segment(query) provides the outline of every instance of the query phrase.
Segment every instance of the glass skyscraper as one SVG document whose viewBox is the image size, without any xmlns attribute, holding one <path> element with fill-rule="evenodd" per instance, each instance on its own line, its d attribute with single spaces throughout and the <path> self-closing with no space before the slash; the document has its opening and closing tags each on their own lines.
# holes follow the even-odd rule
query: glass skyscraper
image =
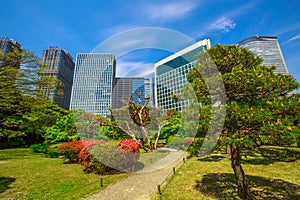
<svg viewBox="0 0 300 200">
<path fill-rule="evenodd" d="M 264 59 L 263 64 L 267 66 L 272 66 L 274 65 L 278 67 L 274 70 L 274 73 L 279 73 L 284 75 L 288 75 L 289 73 L 288 69 L 279 44 L 278 41 L 277 37 L 267 36 L 255 36 L 243 40 L 237 43 L 238 47 L 242 48 L 246 48 L 248 49 L 258 56 Z"/>
<path fill-rule="evenodd" d="M 154 106 L 154 89 L 153 78 L 133 77 L 124 77 L 120 78 L 116 78 L 113 93 L 113 108 L 120 108 L 125 106 L 128 105 L 129 99 L 133 97 L 134 103 L 138 103 L 138 97 L 139 93 L 141 95 L 139 99 L 143 101 L 147 98 L 149 101 L 148 105 L 153 106 Z"/>
<path fill-rule="evenodd" d="M 189 69 L 190 69 L 194 66 L 196 59 L 196 55 L 202 51 L 211 48 L 211 43 L 209 39 L 205 39 L 198 42 L 160 61 L 155 64 L 156 92 L 156 106 L 160 108 L 164 111 L 171 109 L 175 109 L 181 111 L 186 105 L 190 103 L 191 100 L 175 101 L 171 98 L 173 94 L 181 94 L 183 88 L 187 83 L 186 75 Z"/>
<path fill-rule="evenodd" d="M 66 51 L 60 48 L 56 47 L 49 47 L 43 51 L 43 55 L 42 59 L 44 64 L 46 65 L 42 72 L 44 76 L 54 76 L 63 83 L 63 92 L 64 92 L 63 96 L 58 96 L 57 94 L 57 90 L 52 90 L 48 88 L 44 88 L 43 92 L 44 92 L 45 96 L 51 100 L 56 103 L 61 107 L 69 110 L 70 104 L 71 93 L 73 81 L 74 68 L 74 64 L 72 56 Z"/>
<path fill-rule="evenodd" d="M 76 55 L 76 60 L 72 92 L 70 109 L 74 110 L 77 109 L 81 109 L 87 112 L 89 112 L 106 117 L 110 115 L 110 110 L 112 107 L 112 95 L 114 83 L 116 67 L 116 63 L 115 58 L 113 54 L 87 53 L 81 53 Z"/>
</svg>

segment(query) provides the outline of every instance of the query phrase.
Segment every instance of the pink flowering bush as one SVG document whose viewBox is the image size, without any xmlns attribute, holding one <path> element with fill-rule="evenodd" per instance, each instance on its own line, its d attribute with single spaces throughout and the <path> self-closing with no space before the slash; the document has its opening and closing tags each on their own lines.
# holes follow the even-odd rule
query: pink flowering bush
<svg viewBox="0 0 300 200">
<path fill-rule="evenodd" d="M 89 148 L 83 149 L 80 153 L 79 157 L 82 167 L 85 172 L 91 173 L 102 174 L 109 171 L 113 168 L 119 170 L 126 171 L 127 169 L 131 169 L 133 165 L 135 165 L 139 158 L 139 146 L 137 142 L 130 140 L 125 140 L 119 142 L 118 146 L 108 142 L 103 142 L 97 143 L 93 145 Z"/>
<path fill-rule="evenodd" d="M 90 151 L 93 146 L 97 145 L 101 145 L 107 143 L 108 143 L 108 141 L 98 140 L 87 140 L 83 142 L 85 144 L 84 147 L 80 152 L 78 158 L 79 156 L 79 161 L 81 164 L 84 171 L 89 173 L 94 172 L 104 172 L 108 170 L 109 170 L 109 168 L 101 163 L 98 162 L 92 154 L 90 154 Z"/>
</svg>

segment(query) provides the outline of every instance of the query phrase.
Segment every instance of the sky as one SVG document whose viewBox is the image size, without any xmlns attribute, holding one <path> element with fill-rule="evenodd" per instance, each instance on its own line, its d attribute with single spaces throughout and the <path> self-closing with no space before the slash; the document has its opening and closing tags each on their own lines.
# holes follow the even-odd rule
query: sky
<svg viewBox="0 0 300 200">
<path fill-rule="evenodd" d="M 100 44 L 107 40 L 125 32 L 146 27 L 153 27 L 172 30 L 198 41 L 209 38 L 213 45 L 220 44 L 234 44 L 246 38 L 257 35 L 264 36 L 277 36 L 290 73 L 300 82 L 300 0 L 294 0 L 285 1 L 279 0 L 247 0 L 243 1 L 233 0 L 187 0 L 183 1 L 165 0 L 80 0 L 0 0 L 1 13 L 0 18 L 0 36 L 16 40 L 25 48 L 31 50 L 41 57 L 44 49 L 50 46 L 56 46 L 69 51 L 75 60 L 77 53 L 89 53 Z M 129 52 L 117 58 L 117 76 L 153 76 L 153 64 L 171 54 L 161 49 L 145 48 Z M 126 44 L 148 41 L 148 34 L 139 37 L 127 39 Z M 159 39 L 162 41 L 177 44 L 179 40 L 171 40 L 164 36 Z"/>
</svg>

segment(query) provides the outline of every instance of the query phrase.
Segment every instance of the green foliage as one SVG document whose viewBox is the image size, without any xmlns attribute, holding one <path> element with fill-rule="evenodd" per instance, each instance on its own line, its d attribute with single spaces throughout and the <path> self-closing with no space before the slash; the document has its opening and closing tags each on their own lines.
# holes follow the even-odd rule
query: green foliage
<svg viewBox="0 0 300 200">
<path fill-rule="evenodd" d="M 43 144 L 34 144 L 29 147 L 31 151 L 32 150 L 33 152 L 42 153 L 47 153 L 48 151 L 48 146 Z"/>
<path fill-rule="evenodd" d="M 202 146 L 203 142 L 204 139 L 202 138 L 195 138 L 195 139 L 192 144 L 188 147 L 187 151 L 188 151 L 191 157 L 198 157 L 200 154 L 200 150 Z"/>
<path fill-rule="evenodd" d="M 160 138 L 161 139 L 167 139 L 168 141 L 168 138 L 173 136 L 177 134 L 180 127 L 181 117 L 181 113 L 176 111 L 177 110 L 167 110 L 165 116 L 166 114 L 165 121 L 163 121 L 164 124 L 168 124 L 168 125 L 163 127 L 161 131 Z M 188 135 L 178 135 L 181 137 L 188 137 Z"/>
<path fill-rule="evenodd" d="M 299 87 L 299 83 L 290 75 L 274 74 L 273 71 L 276 67 L 269 67 L 261 65 L 262 59 L 256 56 L 246 48 L 240 49 L 236 46 L 224 46 L 218 45 L 210 49 L 199 54 L 197 65 L 187 74 L 187 78 L 195 92 L 199 102 L 204 103 L 200 109 L 199 124 L 200 130 L 207 130 L 208 127 L 212 128 L 217 133 L 221 133 L 220 141 L 225 146 L 229 145 L 231 154 L 231 165 L 235 174 L 238 186 L 238 193 L 241 199 L 250 199 L 250 191 L 247 185 L 245 175 L 242 168 L 241 161 L 241 153 L 246 150 L 251 151 L 264 144 L 290 144 L 295 143 L 299 140 L 300 134 L 299 118 L 300 114 L 300 99 L 298 95 L 289 95 L 291 92 Z M 226 114 L 224 126 L 223 125 L 222 113 L 226 109 Z M 219 106 L 214 106 L 217 101 L 221 102 Z M 213 116 L 214 121 L 210 122 Z"/>
<path fill-rule="evenodd" d="M 51 115 L 56 117 L 55 124 L 51 126 L 44 126 L 44 134 L 43 136 L 45 140 L 50 142 L 53 143 L 61 142 L 74 141 L 79 139 L 79 135 L 77 133 L 76 128 L 75 126 L 72 112 L 70 111 L 65 110 L 57 106 L 55 109 L 52 108 L 48 110 L 51 112 Z"/>
<path fill-rule="evenodd" d="M 273 74 L 274 67 L 261 66 L 262 59 L 257 57 L 247 49 L 239 49 L 235 46 L 224 46 L 218 45 L 207 51 L 211 58 L 207 58 L 207 53 L 200 54 L 197 66 L 188 73 L 187 77 L 197 95 L 199 102 L 205 103 L 205 106 L 201 107 L 199 129 L 204 135 L 210 124 L 212 106 L 210 105 L 211 97 L 208 91 L 207 84 L 215 77 L 214 73 L 207 77 L 202 76 L 200 73 L 209 74 L 213 67 L 217 67 L 222 77 L 225 88 L 226 101 L 226 119 L 224 127 L 222 131 L 222 137 L 224 144 L 237 144 L 241 147 L 247 149 L 253 149 L 265 143 L 272 144 L 289 144 L 294 143 L 299 136 L 300 131 L 299 126 L 300 103 L 298 95 L 287 95 L 299 86 L 298 82 L 290 75 Z M 213 87 L 213 92 L 217 93 L 220 85 L 217 82 Z"/>
<path fill-rule="evenodd" d="M 48 151 L 47 153 L 50 158 L 58 158 L 59 156 L 59 152 L 53 151 Z"/>
<path fill-rule="evenodd" d="M 27 50 L 22 50 L 14 49 L 13 51 L 6 54 L 0 53 L 0 62 L 2 63 L 0 69 L 0 111 L 1 109 L 0 118 L 0 148 L 9 148 L 17 146 L 21 146 L 27 144 L 39 143 L 43 142 L 42 129 L 43 124 L 46 126 L 51 125 L 52 118 L 44 112 L 44 105 L 49 105 L 50 103 L 45 100 L 42 92 L 44 87 L 55 88 L 60 82 L 54 77 L 45 77 L 40 75 L 45 66 L 41 62 L 39 58 L 31 52 Z"/>
</svg>

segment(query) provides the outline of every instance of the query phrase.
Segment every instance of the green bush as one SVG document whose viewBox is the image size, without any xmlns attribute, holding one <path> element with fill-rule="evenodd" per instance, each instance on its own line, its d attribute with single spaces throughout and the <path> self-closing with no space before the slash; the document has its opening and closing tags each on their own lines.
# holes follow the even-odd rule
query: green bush
<svg viewBox="0 0 300 200">
<path fill-rule="evenodd" d="M 49 151 L 47 152 L 49 157 L 52 158 L 58 158 L 59 157 L 59 153 L 54 151 Z"/>
<path fill-rule="evenodd" d="M 47 153 L 48 151 L 48 146 L 43 144 L 34 144 L 29 147 L 30 149 L 31 150 L 38 153 Z"/>
<path fill-rule="evenodd" d="M 199 156 L 201 147 L 203 143 L 204 139 L 205 138 L 196 138 L 193 142 L 189 147 L 187 151 L 188 151 L 191 157 L 195 157 Z"/>
</svg>

